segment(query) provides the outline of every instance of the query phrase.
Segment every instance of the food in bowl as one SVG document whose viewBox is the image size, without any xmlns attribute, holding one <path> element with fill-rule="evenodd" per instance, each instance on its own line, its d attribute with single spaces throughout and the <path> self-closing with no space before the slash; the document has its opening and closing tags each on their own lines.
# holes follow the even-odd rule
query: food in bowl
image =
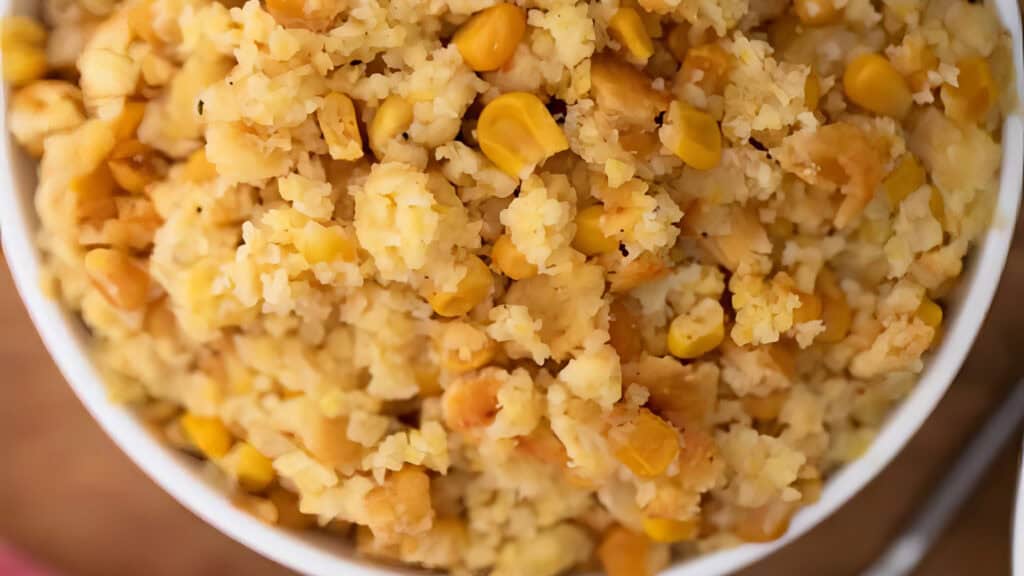
<svg viewBox="0 0 1024 576">
<path fill-rule="evenodd" d="M 7 127 L 26 151 L 41 158 L 35 199 L 49 287 L 90 328 L 92 352 L 115 401 L 129 403 L 173 444 L 205 460 L 243 507 L 271 524 L 332 531 L 369 557 L 461 573 L 546 575 L 600 567 L 613 576 L 654 573 L 676 556 L 780 537 L 795 511 L 815 499 L 826 476 L 864 451 L 892 405 L 906 395 L 942 330 L 942 298 L 955 285 L 971 246 L 989 224 L 997 185 L 1001 117 L 1015 105 L 1008 41 L 989 7 L 960 1 L 641 2 L 413 3 L 332 0 L 64 2 L 43 3 L 45 24 L 13 17 L 3 22 L 4 76 L 14 86 Z"/>
</svg>

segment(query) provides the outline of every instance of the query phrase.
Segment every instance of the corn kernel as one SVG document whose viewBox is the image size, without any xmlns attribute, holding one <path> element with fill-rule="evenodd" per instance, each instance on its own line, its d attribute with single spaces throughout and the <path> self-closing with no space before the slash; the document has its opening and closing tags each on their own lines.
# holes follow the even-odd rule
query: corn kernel
<svg viewBox="0 0 1024 576">
<path fill-rule="evenodd" d="M 818 286 L 822 299 L 822 319 L 826 329 L 816 337 L 817 341 L 827 343 L 835 343 L 844 339 L 849 332 L 852 321 L 852 311 L 847 301 L 845 294 L 839 286 L 832 272 L 826 268 L 819 271 Z"/>
<path fill-rule="evenodd" d="M 463 59 L 472 70 L 480 72 L 497 70 L 512 58 L 526 30 L 526 15 L 523 9 L 513 4 L 499 3 L 475 14 L 457 30 L 452 41 L 458 49 Z"/>
<path fill-rule="evenodd" d="M 363 144 L 358 125 L 353 101 L 347 95 L 337 92 L 332 92 L 325 97 L 322 106 L 317 112 L 317 119 L 327 145 L 330 156 L 336 160 L 354 160 L 363 157 Z"/>
<path fill-rule="evenodd" d="M 946 226 L 945 204 L 944 199 L 940 191 L 936 188 L 932 188 L 929 200 L 929 210 L 944 229 Z"/>
<path fill-rule="evenodd" d="M 381 102 L 368 128 L 368 138 L 371 148 L 380 157 L 383 153 L 387 143 L 407 130 L 413 121 L 414 114 L 412 104 L 400 96 L 392 95 Z"/>
<path fill-rule="evenodd" d="M 268 487 L 275 477 L 275 472 L 271 460 L 261 453 L 248 442 L 239 442 L 234 449 L 233 462 L 235 476 L 240 486 L 248 492 L 260 492 Z"/>
<path fill-rule="evenodd" d="M 683 81 L 698 84 L 706 94 L 720 94 L 727 80 L 730 66 L 730 56 L 718 43 L 709 43 L 690 48 L 686 53 L 679 73 Z"/>
<path fill-rule="evenodd" d="M 804 92 L 804 104 L 808 109 L 813 111 L 817 109 L 820 100 L 821 90 L 820 80 L 817 74 L 812 70 L 808 75 L 805 81 Z"/>
<path fill-rule="evenodd" d="M 45 50 L 46 31 L 41 24 L 30 18 L 15 16 L 8 16 L 0 20 L 0 56 L 2 56 L 3 74 L 5 80 L 15 86 L 22 86 L 42 77 L 47 72 L 47 62 Z"/>
<path fill-rule="evenodd" d="M 45 51 L 41 48 L 32 46 L 23 46 L 19 47 L 13 47 L 2 52 L 3 79 L 14 86 L 23 86 L 43 77 L 47 70 L 47 63 Z"/>
<path fill-rule="evenodd" d="M 497 368 L 486 368 L 478 372 L 461 375 L 449 384 L 442 399 L 442 408 L 445 425 L 451 430 L 465 431 L 488 425 L 493 421 L 499 407 L 497 395 L 502 383 L 496 372 Z"/>
<path fill-rule="evenodd" d="M 936 329 L 941 326 L 943 319 L 943 311 L 940 305 L 928 297 L 924 297 L 921 302 L 915 314 L 925 325 Z"/>
<path fill-rule="evenodd" d="M 841 15 L 832 1 L 833 0 L 794 0 L 794 11 L 798 17 L 801 23 L 810 26 L 820 26 L 830 24 L 836 21 Z"/>
<path fill-rule="evenodd" d="M 568 148 L 569 144 L 561 128 L 555 121 L 544 105 L 533 93 L 513 92 L 501 95 L 485 106 L 480 115 L 477 127 L 477 137 L 482 151 L 498 168 L 515 177 L 525 177 L 538 164 L 547 158 Z"/>
<path fill-rule="evenodd" d="M 367 494 L 364 501 L 367 515 L 367 523 L 376 536 L 392 537 L 405 534 L 411 534 L 424 531 L 431 525 L 434 515 L 430 492 L 430 477 L 420 467 L 405 465 L 401 469 L 389 473 L 381 486 L 376 487 Z"/>
<path fill-rule="evenodd" d="M 218 177 L 216 166 L 209 161 L 205 152 L 205 148 L 200 148 L 190 155 L 184 166 L 184 175 L 187 180 L 197 183 L 209 181 Z"/>
<path fill-rule="evenodd" d="M 265 0 L 266 9 L 275 19 L 278 23 L 285 27 L 299 27 L 314 30 L 323 30 L 329 27 L 334 17 L 345 4 L 338 2 L 310 2 L 311 9 L 307 11 L 307 2 L 303 0 Z M 235 2 L 241 4 L 240 0 L 231 0 L 225 4 Z"/>
<path fill-rule="evenodd" d="M 940 95 L 944 105 L 946 115 L 955 120 L 970 123 L 984 120 L 997 100 L 998 88 L 993 78 L 989 64 L 983 58 L 976 57 L 966 59 L 958 63 L 958 86 L 944 84 L 941 89 Z"/>
<path fill-rule="evenodd" d="M 800 292 L 797 295 L 802 305 L 793 312 L 793 323 L 798 324 L 817 320 L 821 318 L 823 304 L 821 298 L 817 295 Z"/>
<path fill-rule="evenodd" d="M 665 93 L 654 88 L 651 80 L 645 73 L 626 62 L 610 54 L 597 54 L 591 60 L 591 91 L 598 106 L 604 111 L 610 113 L 631 125 L 652 131 L 656 127 L 656 117 L 669 107 L 670 97 Z"/>
<path fill-rule="evenodd" d="M 720 303 L 711 299 L 704 299 L 690 311 L 676 317 L 670 325 L 667 336 L 667 346 L 670 353 L 677 358 L 686 359 L 696 358 L 713 350 L 719 346 L 724 338 L 725 331 L 724 322 L 724 311 Z"/>
<path fill-rule="evenodd" d="M 126 310 L 135 310 L 143 307 L 148 299 L 150 288 L 150 279 L 148 273 L 129 256 L 120 250 L 98 248 L 89 251 L 85 256 L 84 261 L 85 270 L 91 282 L 100 292 L 109 303 L 118 308 Z"/>
<path fill-rule="evenodd" d="M 487 297 L 491 291 L 493 280 L 490 270 L 480 258 L 474 255 L 469 257 L 466 262 L 467 268 L 466 274 L 459 283 L 456 290 L 452 292 L 437 292 L 430 296 L 429 302 L 436 313 L 441 316 L 454 317 L 466 314 Z"/>
<path fill-rule="evenodd" d="M 721 132 L 717 123 L 710 115 L 679 101 L 674 101 L 669 109 L 668 120 L 660 131 L 661 141 L 688 165 L 698 170 L 709 170 L 717 166 L 721 158 L 722 152 Z"/>
<path fill-rule="evenodd" d="M 684 521 L 667 518 L 647 517 L 641 522 L 645 533 L 652 541 L 664 543 L 672 543 L 695 540 L 698 535 L 700 526 L 699 518 L 694 517 Z"/>
<path fill-rule="evenodd" d="M 69 190 L 75 202 L 75 211 L 78 221 L 97 220 L 104 220 L 116 216 L 117 210 L 114 200 L 115 182 L 109 168 L 104 164 L 102 164 L 89 173 L 72 178 L 69 184 Z"/>
<path fill-rule="evenodd" d="M 192 444 L 205 456 L 210 459 L 215 459 L 223 457 L 231 447 L 232 437 L 225 425 L 217 418 L 199 416 L 188 412 L 180 417 L 181 427 Z"/>
<path fill-rule="evenodd" d="M 317 518 L 313 515 L 303 514 L 299 509 L 298 495 L 279 486 L 275 486 L 268 492 L 268 498 L 275 507 L 277 514 L 275 524 L 286 528 L 302 530 L 311 528 L 316 525 Z"/>
<path fill-rule="evenodd" d="M 683 62 L 690 43 L 689 38 L 689 25 L 681 23 L 675 25 L 670 31 L 667 37 L 666 43 L 670 52 L 679 63 Z"/>
<path fill-rule="evenodd" d="M 595 204 L 578 212 L 576 219 L 576 232 L 571 245 L 579 251 L 589 256 L 612 252 L 618 248 L 619 244 L 618 240 L 613 237 L 606 236 L 601 227 L 601 220 L 604 214 L 604 207 L 600 204 Z"/>
<path fill-rule="evenodd" d="M 775 502 L 756 508 L 736 508 L 734 532 L 737 536 L 747 542 L 767 542 L 778 539 L 788 530 L 790 520 L 797 506 L 798 502 Z"/>
<path fill-rule="evenodd" d="M 118 116 L 111 120 L 111 127 L 118 142 L 135 138 L 136 132 L 138 127 L 141 123 L 145 112 L 146 106 L 145 102 L 135 101 L 126 101 L 121 111 Z"/>
<path fill-rule="evenodd" d="M 638 11 L 630 7 L 621 7 L 609 22 L 609 28 L 612 36 L 637 60 L 645 61 L 653 55 L 654 51 L 653 43 L 649 35 Z"/>
<path fill-rule="evenodd" d="M 907 153 L 901 159 L 899 163 L 885 179 L 882 184 L 891 208 L 895 209 L 902 201 L 907 196 L 925 184 L 926 176 L 924 169 L 913 154 Z"/>
<path fill-rule="evenodd" d="M 754 419 L 759 421 L 766 422 L 776 420 L 781 412 L 784 403 L 787 397 L 787 391 L 779 391 L 763 396 L 743 396 L 740 401 L 744 411 Z"/>
<path fill-rule="evenodd" d="M 355 239 L 341 227 L 337 225 L 324 226 L 315 222 L 309 222 L 297 233 L 295 244 L 299 251 L 310 264 L 333 261 L 338 259 L 348 262 L 354 262 L 357 257 L 357 248 Z"/>
<path fill-rule="evenodd" d="M 494 244 L 491 256 L 493 262 L 504 275 L 514 280 L 521 280 L 535 276 L 538 271 L 537 266 L 529 262 L 525 257 L 516 247 L 508 235 L 502 235 Z"/>
<path fill-rule="evenodd" d="M 665 472 L 679 453 L 679 437 L 677 431 L 663 419 L 646 409 L 641 409 L 636 417 L 627 422 L 612 427 L 608 433 L 608 439 L 612 452 L 619 461 L 640 478 L 653 478 Z"/>
<path fill-rule="evenodd" d="M 870 219 L 863 219 L 857 231 L 857 239 L 867 244 L 882 245 L 892 236 L 892 227 L 891 222 L 887 219 L 876 220 Z"/>
<path fill-rule="evenodd" d="M 901 119 L 910 111 L 913 103 L 912 96 L 907 82 L 885 57 L 874 53 L 867 53 L 855 57 L 849 61 L 845 70 L 843 80 L 844 89 L 848 98 L 857 105 L 872 112 Z"/>
<path fill-rule="evenodd" d="M 471 352 L 468 358 L 463 358 L 458 352 L 458 350 L 449 350 L 444 353 L 440 360 L 442 367 L 449 372 L 458 373 L 462 373 L 477 369 L 487 364 L 494 358 L 497 348 L 495 342 L 488 340 L 484 346 Z"/>
<path fill-rule="evenodd" d="M 119 186 L 129 192 L 137 194 L 143 193 L 148 185 L 157 179 L 159 175 L 155 160 L 155 152 L 148 146 L 137 140 L 132 139 L 119 142 L 111 152 L 107 163 L 113 177 Z"/>
<path fill-rule="evenodd" d="M 614 526 L 605 536 L 597 550 L 597 555 L 607 576 L 652 576 L 648 565 L 651 552 L 651 541 L 644 535 L 633 532 L 621 526 Z"/>
</svg>

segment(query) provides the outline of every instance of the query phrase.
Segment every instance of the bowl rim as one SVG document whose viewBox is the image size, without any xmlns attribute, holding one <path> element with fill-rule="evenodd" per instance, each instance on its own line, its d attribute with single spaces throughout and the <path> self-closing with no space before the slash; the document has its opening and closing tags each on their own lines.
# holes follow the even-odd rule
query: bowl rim
<svg viewBox="0 0 1024 576">
<path fill-rule="evenodd" d="M 271 527 L 234 505 L 217 483 L 192 459 L 162 442 L 126 408 L 109 401 L 101 378 L 88 356 L 80 321 L 40 290 L 41 258 L 33 238 L 36 219 L 29 192 L 17 192 L 28 183 L 33 165 L 13 144 L 6 129 L 7 87 L 0 94 L 0 181 L 0 239 L 17 290 L 49 354 L 85 408 L 113 441 L 145 474 L 191 512 L 226 535 L 275 562 L 302 573 L 325 576 L 341 573 L 357 576 L 380 576 L 418 572 L 357 559 L 338 539 Z M 1011 245 L 1021 194 L 1024 147 L 1024 120 L 1019 109 L 1003 123 L 1000 184 L 992 226 L 972 252 L 971 261 L 960 285 L 962 293 L 942 344 L 930 359 L 913 390 L 892 410 L 866 453 L 827 479 L 820 500 L 796 513 L 786 534 L 771 543 L 741 545 L 674 564 L 662 573 L 671 576 L 693 576 L 731 573 L 757 561 L 803 535 L 834 512 L 881 472 L 918 430 L 952 382 L 972 346 L 994 296 Z M 1016 90 L 1024 95 L 1024 71 L 1020 14 L 1016 0 L 994 0 L 994 6 L 1012 39 Z M 31 13 L 33 3 L 29 0 L 0 0 L 0 13 Z M 1024 541 L 1024 484 L 1018 494 L 1016 539 Z M 1024 572 L 1024 545 L 1015 550 L 1016 570 Z"/>
</svg>

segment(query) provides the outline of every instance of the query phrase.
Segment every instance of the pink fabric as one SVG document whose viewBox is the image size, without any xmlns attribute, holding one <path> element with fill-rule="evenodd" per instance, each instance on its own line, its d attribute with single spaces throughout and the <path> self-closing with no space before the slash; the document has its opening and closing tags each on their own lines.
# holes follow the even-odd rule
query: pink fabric
<svg viewBox="0 0 1024 576">
<path fill-rule="evenodd" d="M 35 563 L 32 559 L 21 553 L 6 543 L 0 542 L 0 576 L 58 576 L 58 574 Z"/>
</svg>

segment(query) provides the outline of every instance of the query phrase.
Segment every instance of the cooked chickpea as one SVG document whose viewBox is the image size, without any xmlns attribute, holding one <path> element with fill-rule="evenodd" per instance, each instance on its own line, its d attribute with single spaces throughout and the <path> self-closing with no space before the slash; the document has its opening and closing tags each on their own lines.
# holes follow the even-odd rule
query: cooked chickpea
<svg viewBox="0 0 1024 576">
<path fill-rule="evenodd" d="M 412 104 L 400 96 L 391 95 L 381 102 L 368 128 L 368 139 L 371 148 L 378 157 L 382 156 L 388 142 L 397 137 L 409 128 L 413 120 L 414 113 Z"/>
<path fill-rule="evenodd" d="M 332 92 L 325 97 L 322 106 L 317 112 L 317 119 L 327 145 L 331 158 L 338 160 L 354 160 L 363 157 L 363 144 L 356 117 L 356 113 L 353 101 L 347 95 L 337 92 Z"/>
<path fill-rule="evenodd" d="M 85 114 L 82 107 L 80 90 L 74 85 L 65 81 L 51 80 L 41 80 L 30 84 L 15 92 L 12 98 L 8 118 L 8 127 L 19 144 L 35 156 L 41 156 L 43 152 L 43 141 L 50 135 L 72 129 L 82 124 L 85 120 Z"/>
<path fill-rule="evenodd" d="M 653 130 L 656 117 L 668 108 L 671 99 L 667 94 L 654 88 L 651 80 L 645 73 L 629 64 L 609 54 L 598 54 L 591 59 L 591 90 L 598 106 L 603 110 L 614 115 L 630 125 Z"/>
</svg>

